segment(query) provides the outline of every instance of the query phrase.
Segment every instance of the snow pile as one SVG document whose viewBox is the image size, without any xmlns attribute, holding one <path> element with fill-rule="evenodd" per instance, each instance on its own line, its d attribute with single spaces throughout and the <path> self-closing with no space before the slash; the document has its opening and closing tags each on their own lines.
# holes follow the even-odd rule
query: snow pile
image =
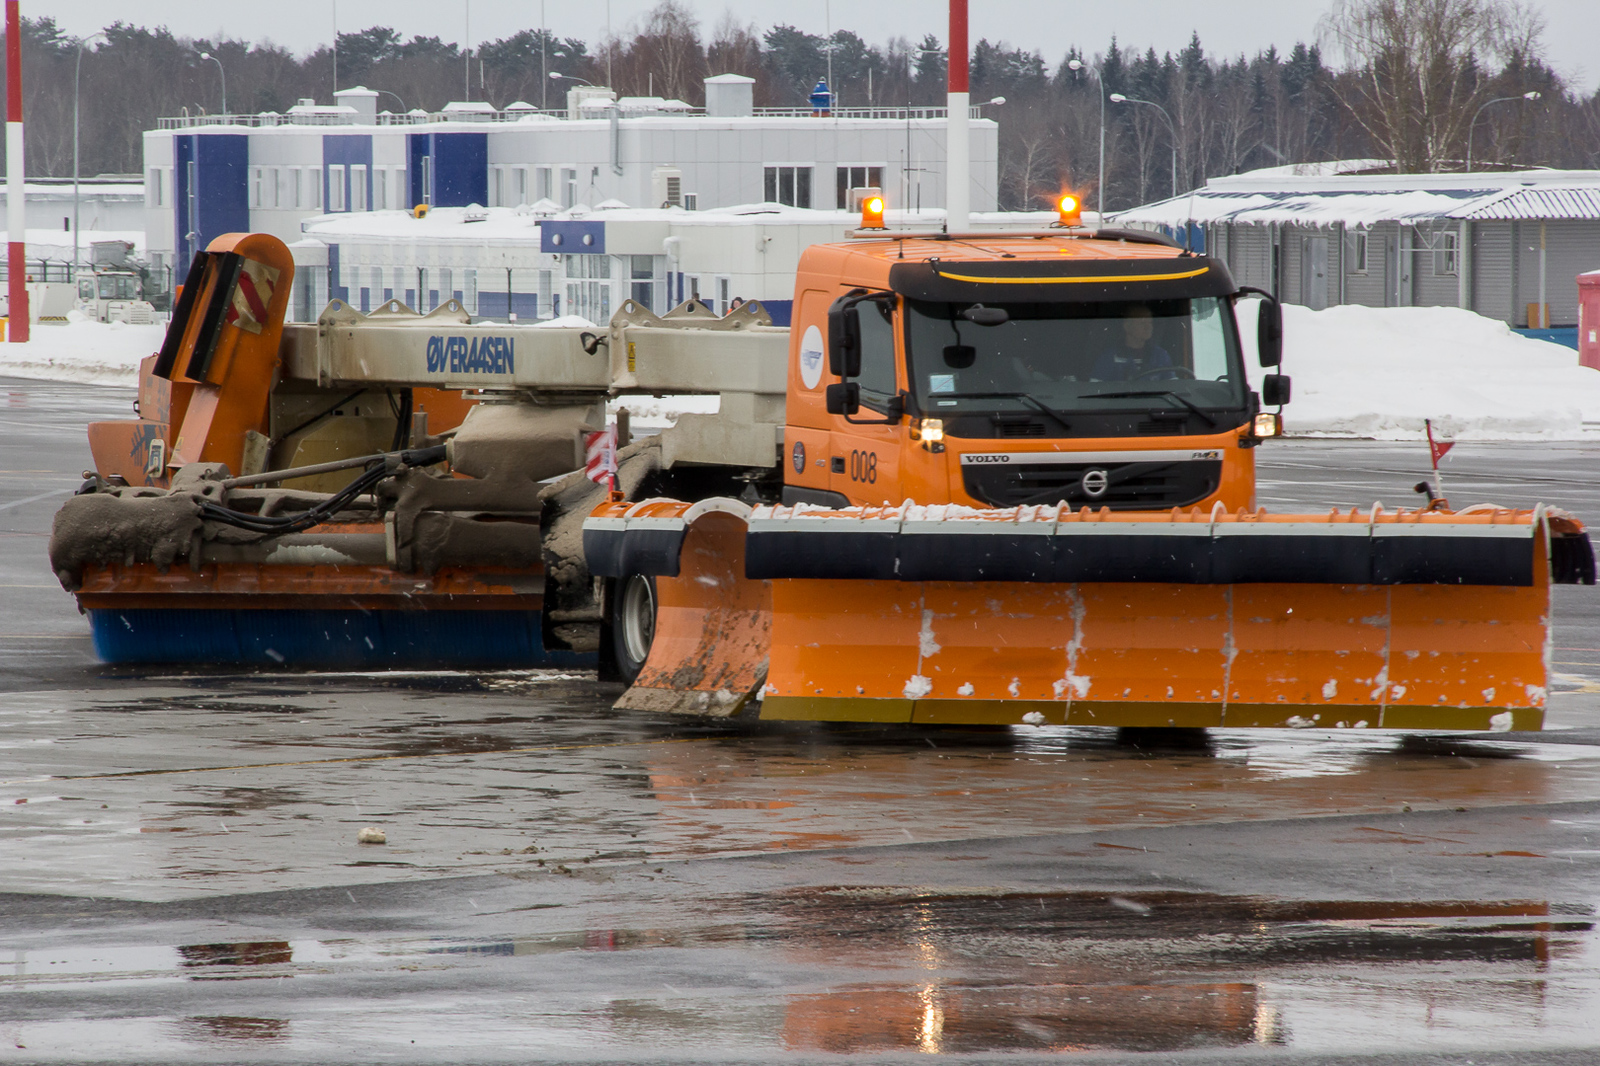
<svg viewBox="0 0 1600 1066">
<path fill-rule="evenodd" d="M 1583 421 L 1600 422 L 1600 372 L 1579 365 L 1576 352 L 1564 346 L 1523 337 L 1496 320 L 1455 308 L 1373 308 L 1346 306 L 1320 311 L 1284 306 L 1284 372 L 1293 378 L 1293 400 L 1285 409 L 1286 432 L 1295 435 L 1367 437 L 1394 440 L 1422 438 L 1425 419 L 1432 419 L 1436 435 L 1452 440 L 1575 439 L 1584 436 Z M 1246 353 L 1255 352 L 1256 302 L 1240 301 L 1238 314 Z"/>
<path fill-rule="evenodd" d="M 67 325 L 40 323 L 31 326 L 30 341 L 20 344 L 7 342 L 0 345 L 0 375 L 101 385 L 138 387 L 138 362 L 160 348 L 165 334 L 165 324 L 132 325 L 121 323 L 99 323 L 85 319 L 79 312 L 72 311 Z"/>
</svg>

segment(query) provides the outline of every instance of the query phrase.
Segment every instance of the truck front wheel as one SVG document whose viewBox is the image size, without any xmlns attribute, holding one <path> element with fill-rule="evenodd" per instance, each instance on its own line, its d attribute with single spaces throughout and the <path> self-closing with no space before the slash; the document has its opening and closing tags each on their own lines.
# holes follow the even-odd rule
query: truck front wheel
<svg viewBox="0 0 1600 1066">
<path fill-rule="evenodd" d="M 650 650 L 655 630 L 657 604 L 654 580 L 649 575 L 629 574 L 617 581 L 614 590 L 612 626 L 613 648 L 617 668 L 624 681 L 630 684 L 638 677 Z"/>
</svg>

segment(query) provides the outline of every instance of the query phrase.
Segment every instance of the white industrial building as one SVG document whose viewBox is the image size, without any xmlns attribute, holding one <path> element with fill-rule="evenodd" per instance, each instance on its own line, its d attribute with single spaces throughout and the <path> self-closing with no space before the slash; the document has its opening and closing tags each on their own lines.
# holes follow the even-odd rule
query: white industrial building
<svg viewBox="0 0 1600 1066">
<path fill-rule="evenodd" d="M 735 299 L 760 300 L 779 325 L 789 322 L 795 271 L 802 251 L 811 244 L 843 240 L 860 225 L 859 213 L 758 204 L 694 211 L 675 208 L 632 208 L 614 204 L 559 211 L 530 208 L 438 208 L 422 217 L 396 210 L 330 215 L 307 221 L 302 239 L 290 245 L 297 265 L 290 316 L 299 321 L 314 320 L 330 297 L 367 312 L 394 298 L 417 310 L 428 311 L 453 297 L 470 313 L 484 318 L 529 320 L 574 315 L 603 324 L 627 298 L 659 314 L 692 297 L 723 314 Z M 975 213 L 972 224 L 988 229 L 1041 228 L 1055 219 L 1050 213 Z M 943 211 L 890 211 L 886 220 L 891 226 L 936 230 L 944 225 Z"/>
<path fill-rule="evenodd" d="M 566 110 L 546 113 L 519 103 L 497 111 L 482 103 L 454 103 L 437 113 L 379 113 L 377 92 L 361 88 L 342 90 L 331 108 L 305 101 L 285 114 L 169 117 L 144 135 L 147 248 L 154 260 L 184 269 L 194 252 L 220 233 L 244 230 L 270 232 L 291 243 L 302 238 L 302 223 L 326 216 L 351 216 L 396 209 L 537 206 L 545 213 L 616 202 L 635 208 L 676 207 L 691 211 L 758 203 L 817 210 L 848 209 L 851 188 L 880 186 L 896 206 L 942 207 L 946 188 L 944 108 L 847 108 L 823 116 L 804 109 L 754 109 L 749 78 L 723 74 L 706 80 L 706 108 L 655 98 L 616 98 L 610 90 L 586 87 L 570 91 Z M 970 175 L 972 206 L 979 211 L 995 208 L 998 169 L 996 124 L 972 112 Z"/>
<path fill-rule="evenodd" d="M 1162 229 L 1226 261 L 1238 282 L 1270 290 L 1287 301 L 1319 309 L 1344 303 L 1371 306 L 1457 306 L 1575 346 L 1578 303 L 1577 274 L 1600 268 L 1600 171 L 1533 170 L 1513 172 L 1402 175 L 1350 172 L 1374 167 L 1373 160 L 1272 168 L 1213 180 L 1191 193 L 1117 214 L 1116 224 Z"/>
</svg>

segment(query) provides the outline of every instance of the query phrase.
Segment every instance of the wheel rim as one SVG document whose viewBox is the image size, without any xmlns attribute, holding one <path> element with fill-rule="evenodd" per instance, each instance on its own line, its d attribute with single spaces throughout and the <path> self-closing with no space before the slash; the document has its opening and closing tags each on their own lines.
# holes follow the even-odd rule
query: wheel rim
<svg viewBox="0 0 1600 1066">
<path fill-rule="evenodd" d="M 624 651 L 634 667 L 642 665 L 648 654 L 653 639 L 655 612 L 653 590 L 647 577 L 635 574 L 628 577 L 624 586 L 620 604 L 619 619 Z"/>
</svg>

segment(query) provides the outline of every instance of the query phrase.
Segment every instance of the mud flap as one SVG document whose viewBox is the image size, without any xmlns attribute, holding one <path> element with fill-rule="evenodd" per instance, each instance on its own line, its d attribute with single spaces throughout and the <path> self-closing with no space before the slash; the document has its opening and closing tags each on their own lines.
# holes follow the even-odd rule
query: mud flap
<svg viewBox="0 0 1600 1066">
<path fill-rule="evenodd" d="M 726 717 L 738 713 L 766 683 L 770 643 L 771 582 L 745 579 L 745 521 L 737 514 L 712 511 L 697 516 L 688 514 L 676 576 L 657 575 L 657 622 L 650 652 L 637 680 L 614 705 L 619 709 Z"/>
</svg>

